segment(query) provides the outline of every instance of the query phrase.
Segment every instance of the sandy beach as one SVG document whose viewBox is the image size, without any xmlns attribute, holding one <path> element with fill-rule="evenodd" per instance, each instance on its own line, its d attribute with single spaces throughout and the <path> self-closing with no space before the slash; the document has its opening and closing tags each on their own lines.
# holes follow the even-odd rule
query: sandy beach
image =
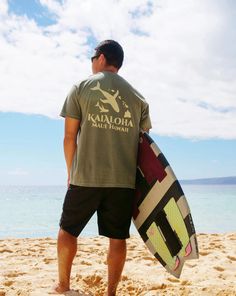
<svg viewBox="0 0 236 296">
<path fill-rule="evenodd" d="M 157 260 L 151 255 L 139 237 L 133 236 L 128 241 L 128 249 L 127 260 L 117 295 L 121 296 L 136 295 L 150 296 L 159 295 L 199 295 L 219 296 L 228 295 L 236 295 L 236 233 L 229 233 L 225 234 L 198 234 L 198 238 L 200 253 L 200 259 L 186 262 L 180 279 L 177 279 L 167 273 Z M 0 296 L 8 295 L 37 296 L 49 295 L 51 287 L 55 284 L 57 277 L 56 242 L 55 239 L 47 238 L 41 238 L 39 239 L 12 239 L 0 240 Z M 93 238 L 79 238 L 79 249 L 73 265 L 71 289 L 74 290 L 66 295 L 93 295 L 100 296 L 104 295 L 106 287 L 106 253 L 108 241 L 103 237 L 95 237 Z"/>
</svg>

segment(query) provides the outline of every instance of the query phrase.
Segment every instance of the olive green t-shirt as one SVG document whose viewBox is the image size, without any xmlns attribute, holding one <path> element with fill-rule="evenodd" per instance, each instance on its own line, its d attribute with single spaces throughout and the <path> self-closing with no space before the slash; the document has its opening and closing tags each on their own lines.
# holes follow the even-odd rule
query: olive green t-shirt
<svg viewBox="0 0 236 296">
<path fill-rule="evenodd" d="M 74 185 L 90 187 L 114 187 L 135 188 L 138 143 L 140 129 L 151 129 L 151 124 L 148 105 L 140 93 L 139 93 L 124 79 L 116 73 L 108 72 L 100 72 L 73 86 L 69 94 L 66 99 L 60 115 L 63 117 L 70 117 L 80 120 L 80 130 L 78 135 L 77 148 L 75 153 L 71 170 L 70 183 Z"/>
</svg>

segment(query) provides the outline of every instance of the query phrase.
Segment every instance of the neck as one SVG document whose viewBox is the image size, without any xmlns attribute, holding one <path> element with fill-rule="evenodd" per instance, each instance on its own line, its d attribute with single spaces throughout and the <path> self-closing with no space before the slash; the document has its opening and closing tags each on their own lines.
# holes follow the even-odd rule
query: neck
<svg viewBox="0 0 236 296">
<path fill-rule="evenodd" d="M 104 67 L 102 71 L 106 71 L 116 73 L 118 73 L 118 69 L 111 65 L 108 65 Z"/>
</svg>

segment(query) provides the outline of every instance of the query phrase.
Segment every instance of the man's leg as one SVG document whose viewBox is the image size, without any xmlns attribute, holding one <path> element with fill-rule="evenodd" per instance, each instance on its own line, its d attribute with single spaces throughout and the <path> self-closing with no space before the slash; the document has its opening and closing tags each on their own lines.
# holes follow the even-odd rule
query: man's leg
<svg viewBox="0 0 236 296">
<path fill-rule="evenodd" d="M 125 263 L 126 255 L 126 240 L 114 239 L 110 239 L 110 244 L 108 252 L 107 260 L 108 266 L 108 291 L 107 295 L 110 296 L 115 296 L 117 287 L 120 280 L 123 269 Z"/>
<path fill-rule="evenodd" d="M 59 281 L 54 290 L 55 290 L 56 293 L 63 293 L 69 290 L 70 288 L 70 278 L 72 263 L 77 251 L 77 238 L 73 236 L 67 232 L 61 229 L 60 228 L 58 235 L 57 245 L 58 261 L 58 269 Z"/>
</svg>

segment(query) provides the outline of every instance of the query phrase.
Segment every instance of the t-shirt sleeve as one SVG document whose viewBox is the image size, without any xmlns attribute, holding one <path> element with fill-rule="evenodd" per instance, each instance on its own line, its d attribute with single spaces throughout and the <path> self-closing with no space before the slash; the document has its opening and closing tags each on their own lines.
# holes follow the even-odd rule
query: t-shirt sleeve
<svg viewBox="0 0 236 296">
<path fill-rule="evenodd" d="M 148 130 L 152 128 L 151 121 L 149 113 L 149 105 L 145 102 L 142 107 L 142 111 L 140 123 L 140 128 L 144 130 Z"/>
<path fill-rule="evenodd" d="M 81 120 L 81 110 L 79 102 L 79 98 L 78 89 L 76 86 L 73 86 L 68 95 L 64 103 L 63 107 L 61 111 L 60 116 L 65 117 L 70 117 L 72 118 Z"/>
</svg>

